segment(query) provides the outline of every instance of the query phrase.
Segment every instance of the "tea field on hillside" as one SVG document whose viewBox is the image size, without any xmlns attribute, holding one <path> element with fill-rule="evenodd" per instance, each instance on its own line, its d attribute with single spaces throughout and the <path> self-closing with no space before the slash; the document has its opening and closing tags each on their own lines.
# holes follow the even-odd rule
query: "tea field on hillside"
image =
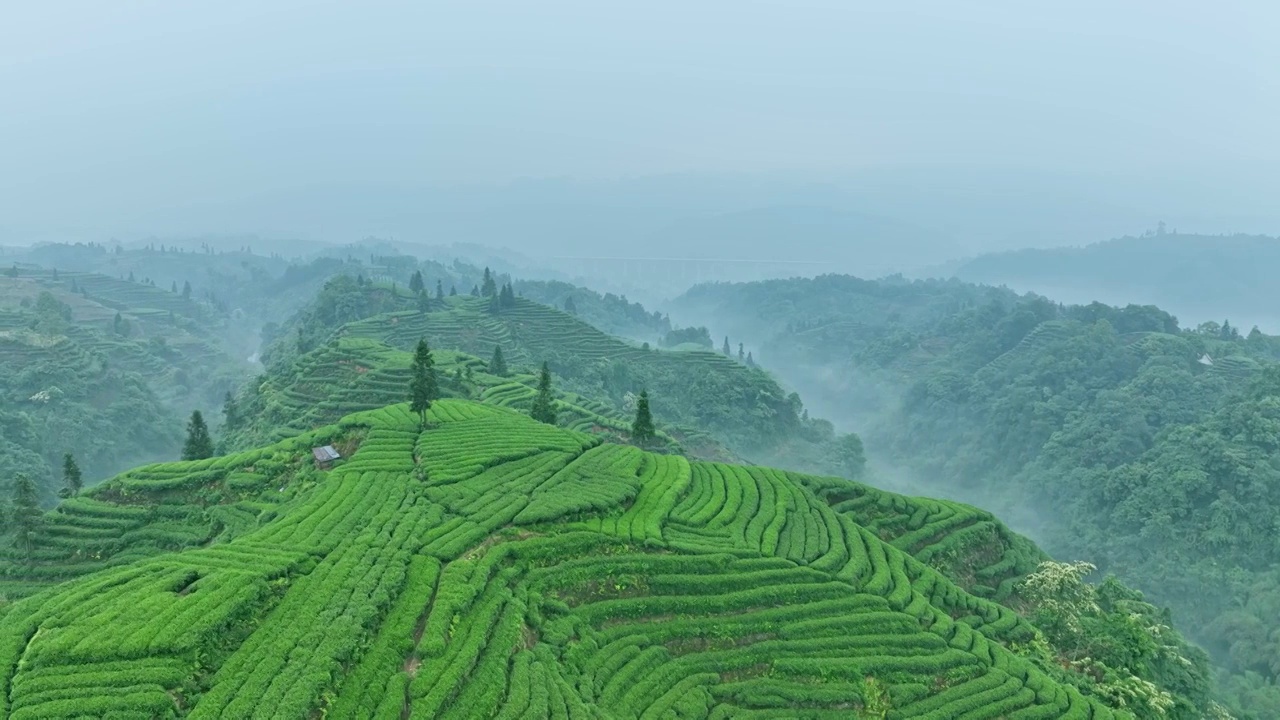
<svg viewBox="0 0 1280 720">
<path fill-rule="evenodd" d="M 1037 629 L 1005 603 L 1014 581 L 1044 558 L 981 511 L 950 503 L 901 498 L 850 482 L 657 454 L 539 423 L 504 407 L 447 399 L 434 402 L 424 429 L 404 404 L 364 411 L 273 446 L 206 460 L 146 466 L 112 479 L 46 515 L 38 564 L 3 561 L 10 582 L 30 582 L 31 595 L 0 607 L 0 713 L 8 717 L 375 718 L 494 717 L 1106 718 L 1130 716 L 1106 685 L 1062 670 Z M 330 470 L 311 467 L 308 448 L 323 441 L 340 445 L 346 457 Z M 944 558 L 965 555 L 975 577 L 953 579 Z"/>
</svg>

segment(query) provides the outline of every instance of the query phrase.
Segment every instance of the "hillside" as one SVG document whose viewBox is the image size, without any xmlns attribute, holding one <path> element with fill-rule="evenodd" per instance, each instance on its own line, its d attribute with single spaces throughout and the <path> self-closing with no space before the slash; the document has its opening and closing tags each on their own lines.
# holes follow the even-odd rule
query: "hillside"
<svg viewBox="0 0 1280 720">
<path fill-rule="evenodd" d="M 745 333 L 756 327 L 758 358 L 808 395 L 857 408 L 841 417 L 865 438 L 870 465 L 913 480 L 925 491 L 982 505 L 1032 531 L 1053 555 L 1088 559 L 1172 609 L 1188 634 L 1207 647 L 1223 671 L 1221 682 L 1237 713 L 1263 718 L 1280 712 L 1277 645 L 1268 638 L 1280 556 L 1273 543 L 1280 457 L 1275 444 L 1279 338 L 1215 323 L 1182 330 L 1174 317 L 1152 306 L 1059 305 L 1040 297 L 950 281 L 870 281 L 830 276 L 811 280 L 697 287 L 683 302 L 698 322 Z"/>
<path fill-rule="evenodd" d="M 61 484 L 63 453 L 74 452 L 89 483 L 138 463 L 173 457 L 180 447 L 183 418 L 193 409 L 219 406 L 223 395 L 237 386 L 246 375 L 247 365 L 227 354 L 215 328 L 226 322 L 213 307 L 140 282 L 130 282 L 95 274 L 25 268 L 0 275 L 0 398 L 0 475 L 6 482 L 19 472 L 34 478 L 47 500 Z"/>
<path fill-rule="evenodd" d="M 205 243 L 173 241 L 128 247 L 98 243 L 51 243 L 20 250 L 14 255 L 25 274 L 27 270 L 57 271 L 65 276 L 69 273 L 87 273 L 117 282 L 129 281 L 138 292 L 151 291 L 150 304 L 183 314 L 183 309 L 200 310 L 209 330 L 216 331 L 220 341 L 237 357 L 247 357 L 257 349 L 259 328 L 265 323 L 282 320 L 307 301 L 330 275 L 343 271 L 345 262 L 336 258 L 320 258 L 310 262 L 292 261 L 279 256 L 256 255 L 247 245 L 234 250 L 217 250 Z"/>
<path fill-rule="evenodd" d="M 625 295 L 619 296 L 608 292 L 601 294 L 590 289 L 558 281 L 516 280 L 513 286 L 519 295 L 543 304 L 566 310 L 588 324 L 608 334 L 626 338 L 645 340 L 655 343 L 672 329 L 670 321 L 660 312 L 646 310 L 642 304 L 629 301 Z"/>
<path fill-rule="evenodd" d="M 664 351 L 608 335 L 568 313 L 519 297 L 510 308 L 496 308 L 489 298 L 461 296 L 427 300 L 424 305 L 402 288 L 342 278 L 333 279 L 313 302 L 281 330 L 282 338 L 264 352 L 269 372 L 240 399 L 267 431 L 295 425 L 295 419 L 319 412 L 346 412 L 402 399 L 402 384 L 381 381 L 386 372 L 403 374 L 407 357 L 383 353 L 378 346 L 406 352 L 422 336 L 434 347 L 465 353 L 474 375 L 500 346 L 515 379 L 548 362 L 560 388 L 577 396 L 565 400 L 601 416 L 629 424 L 635 396 L 647 389 L 651 395 L 654 417 L 688 449 L 709 445 L 725 447 L 730 456 L 796 469 L 852 476 L 861 470 L 861 447 L 854 437 L 836 435 L 828 422 L 807 417 L 800 396 L 786 393 L 769 374 L 713 351 Z M 460 396 L 478 399 L 510 379 L 474 377 L 457 387 Z M 361 395 L 362 406 L 345 404 L 326 389 L 335 381 Z M 243 435 L 242 445 L 273 439 L 262 432 Z M 386 371 L 368 373 L 389 363 Z"/>
<path fill-rule="evenodd" d="M 13 719 L 77 716 L 216 717 L 705 717 L 1032 718 L 1201 717 L 1209 710 L 1193 668 L 1204 663 L 1172 637 L 1142 630 L 1159 615 L 1133 597 L 1100 594 L 1094 610 L 1011 593 L 1044 556 L 985 514 L 962 505 L 893 496 L 852 482 L 654 454 L 538 423 L 505 408 L 441 399 L 430 410 L 425 430 L 403 404 L 364 412 L 273 446 L 207 460 L 142 467 L 102 484 L 46 515 L 39 544 L 44 577 L 64 581 L 0 608 L 0 713 Z M 1009 607 L 1014 604 L 1038 618 L 1072 618 L 1095 645 L 1083 662 L 1055 631 L 1041 632 Z M 1111 665 L 1119 625 L 1154 648 L 1141 662 Z M 334 442 L 346 456 L 331 471 L 312 468 L 308 448 Z M 54 560 L 53 550 L 76 546 L 73 556 Z M 14 563 L 5 572 L 19 578 L 27 565 Z"/>
</svg>

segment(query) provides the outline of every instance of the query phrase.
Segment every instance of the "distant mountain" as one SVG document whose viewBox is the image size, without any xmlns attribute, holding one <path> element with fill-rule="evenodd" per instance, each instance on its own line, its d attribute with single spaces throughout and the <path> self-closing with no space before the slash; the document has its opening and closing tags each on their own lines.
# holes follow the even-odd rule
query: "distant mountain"
<svg viewBox="0 0 1280 720">
<path fill-rule="evenodd" d="M 1255 324 L 1270 332 L 1280 329 L 1280 285 L 1275 280 L 1280 271 L 1280 238 L 1256 235 L 1209 236 L 1165 233 L 1135 237 L 1129 236 L 1081 247 L 1022 250 L 983 255 L 963 263 L 953 273 L 960 279 L 1033 291 L 1067 302 L 1088 302 L 1156 304 L 1178 316 L 1184 325 L 1194 326 L 1204 321 L 1229 319 L 1235 326 L 1247 328 Z"/>
</svg>

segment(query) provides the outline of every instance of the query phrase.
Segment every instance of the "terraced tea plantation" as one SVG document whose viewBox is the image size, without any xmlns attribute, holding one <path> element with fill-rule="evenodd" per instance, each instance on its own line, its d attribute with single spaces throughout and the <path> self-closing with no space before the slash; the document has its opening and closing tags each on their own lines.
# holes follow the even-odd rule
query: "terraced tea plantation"
<svg viewBox="0 0 1280 720">
<path fill-rule="evenodd" d="M 65 358 L 77 352 L 72 346 L 108 359 L 112 365 L 142 374 L 157 385 L 199 385 L 215 364 L 221 369 L 237 365 L 218 339 L 218 333 L 230 321 L 208 306 L 177 294 L 138 282 L 131 282 L 93 273 L 65 272 L 58 274 L 42 269 L 27 269 L 17 278 L 0 277 L 0 307 L 17 304 L 22 298 L 32 302 L 44 290 L 66 305 L 72 315 L 58 334 L 45 338 L 22 334 L 12 323 L 30 324 L 30 318 L 18 313 L 0 311 L 0 353 L 16 364 L 40 358 Z M 115 330 L 116 315 L 130 327 L 126 338 Z"/>
<path fill-rule="evenodd" d="M 348 414 L 401 401 L 409 381 L 411 354 L 376 340 L 340 334 L 327 343 L 297 358 L 288 371 L 269 376 L 257 390 L 257 398 L 261 404 L 252 425 L 239 429 L 239 438 L 256 441 L 262 438 L 281 439 L 307 432 L 312 428 L 337 421 Z M 537 375 L 522 373 L 500 376 L 490 374 L 480 358 L 460 352 L 437 349 L 434 354 L 447 393 L 493 405 L 527 412 L 536 394 Z M 554 391 L 561 424 L 575 430 L 603 435 L 629 433 L 631 420 L 611 405 L 570 392 Z M 679 443 L 670 435 L 660 430 L 657 439 L 669 449 L 679 450 Z M 456 379 L 459 371 L 466 373 L 463 380 Z"/>
<path fill-rule="evenodd" d="M 961 505 L 901 498 L 848 482 L 659 455 L 537 422 L 506 408 L 458 400 L 436 401 L 424 431 L 404 404 L 355 413 L 330 426 L 265 449 L 207 460 L 145 467 L 109 481 L 48 515 L 39 575 L 63 581 L 0 608 L 0 716 L 18 719 L 77 717 L 306 718 L 1081 718 L 1129 717 L 1043 670 L 1023 653 L 1037 632 L 1009 608 L 968 592 L 918 557 L 962 554 L 969 533 L 1005 549 L 977 563 L 973 584 L 995 599 L 1039 555 L 984 514 Z M 71 558 L 54 539 L 99 534 L 125 538 L 99 558 Z M 330 470 L 308 468 L 309 445 L 336 442 L 346 457 Z M 130 555 L 130 546 L 148 526 L 154 550 Z M 4 570 L 20 581 L 24 572 L 11 562 Z"/>
<path fill-rule="evenodd" d="M 714 435 L 740 455 L 755 453 L 793 438 L 800 423 L 799 413 L 785 392 L 768 374 L 713 351 L 680 352 L 652 349 L 607 334 L 569 314 L 523 298 L 516 298 L 515 306 L 491 313 L 488 299 L 456 297 L 434 306 L 431 312 L 408 311 L 387 313 L 343 325 L 336 333 L 344 338 L 373 341 L 407 351 L 423 336 L 435 347 L 452 349 L 487 359 L 498 345 L 512 367 L 534 368 L 547 360 L 565 388 L 601 400 L 618 401 L 622 385 L 631 390 L 663 388 L 653 399 L 655 414 L 676 427 L 691 428 Z"/>
</svg>

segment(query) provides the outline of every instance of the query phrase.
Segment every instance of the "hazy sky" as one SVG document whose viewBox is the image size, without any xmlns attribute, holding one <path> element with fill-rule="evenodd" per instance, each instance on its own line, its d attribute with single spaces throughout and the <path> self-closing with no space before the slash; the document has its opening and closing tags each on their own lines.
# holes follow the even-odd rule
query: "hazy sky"
<svg viewBox="0 0 1280 720">
<path fill-rule="evenodd" d="M 50 2 L 10 2 L 0 17 L 0 228 L 146 227 L 150 217 L 210 216 L 210 209 L 333 185 L 406 186 L 505 181 L 528 176 L 618 177 L 671 172 L 739 172 L 826 176 L 874 166 L 929 165 L 1020 167 L 1174 184 L 1203 193 L 1204 211 L 1265 212 L 1277 190 L 1273 169 L 1280 159 L 1275 127 L 1280 114 L 1280 3 L 1186 0 L 938 1 L 542 0 L 377 2 Z"/>
</svg>

